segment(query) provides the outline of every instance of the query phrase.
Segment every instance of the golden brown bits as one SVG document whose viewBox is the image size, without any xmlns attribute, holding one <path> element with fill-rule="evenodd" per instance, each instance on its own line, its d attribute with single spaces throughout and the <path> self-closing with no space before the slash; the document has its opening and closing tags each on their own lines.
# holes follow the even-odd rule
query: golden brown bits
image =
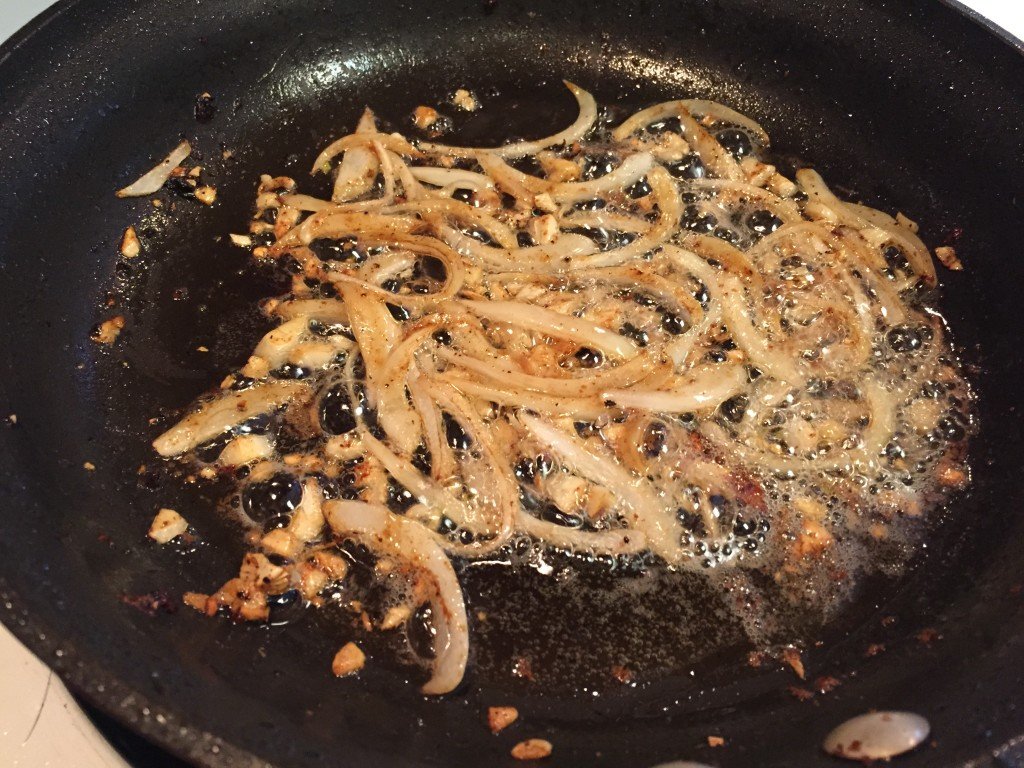
<svg viewBox="0 0 1024 768">
<path fill-rule="evenodd" d="M 335 676 L 339 677 L 343 677 L 351 675 L 362 669 L 365 664 L 365 655 L 355 643 L 349 642 L 338 651 L 334 657 L 332 663 L 332 671 Z"/>
<path fill-rule="evenodd" d="M 516 744 L 511 751 L 512 757 L 518 760 L 534 760 L 546 758 L 552 754 L 553 748 L 552 744 L 548 741 L 542 739 L 532 738 Z"/>
<path fill-rule="evenodd" d="M 942 246 L 935 249 L 935 254 L 939 261 L 948 269 L 952 271 L 962 271 L 964 267 L 954 248 L 947 246 Z"/>
<path fill-rule="evenodd" d="M 108 345 L 113 343 L 117 338 L 125 325 L 125 318 L 119 315 L 102 322 L 94 331 L 91 337 L 94 342 Z"/>
<path fill-rule="evenodd" d="M 713 735 L 708 735 L 707 738 L 707 743 L 709 747 L 715 748 L 724 746 L 726 742 L 724 738 L 719 736 Z"/>
<path fill-rule="evenodd" d="M 420 129 L 425 130 L 433 126 L 439 120 L 439 114 L 435 108 L 421 105 L 414 110 L 413 117 L 414 124 Z"/>
<path fill-rule="evenodd" d="M 161 544 L 169 543 L 173 539 L 187 531 L 188 523 L 179 513 L 172 509 L 164 508 L 159 510 L 152 523 L 148 533 L 149 537 Z"/>
<path fill-rule="evenodd" d="M 794 648 L 785 648 L 782 652 L 782 658 L 785 663 L 789 665 L 800 679 L 805 679 L 805 671 L 800 652 Z"/>
<path fill-rule="evenodd" d="M 519 713 L 515 707 L 505 706 L 498 706 L 496 707 L 489 707 L 487 715 L 489 728 L 494 735 L 506 728 L 518 719 Z"/>
<path fill-rule="evenodd" d="M 124 232 L 121 241 L 119 249 L 121 254 L 126 258 L 133 258 L 139 255 L 141 248 L 141 244 L 134 226 L 128 226 Z"/>
<path fill-rule="evenodd" d="M 217 194 L 216 188 L 211 186 L 205 185 L 197 188 L 194 193 L 196 198 L 197 199 L 204 204 L 210 206 L 215 202 Z"/>
<path fill-rule="evenodd" d="M 465 89 L 461 88 L 456 90 L 452 98 L 452 104 L 465 111 L 471 112 L 475 111 L 480 107 L 479 103 L 472 93 Z"/>
</svg>

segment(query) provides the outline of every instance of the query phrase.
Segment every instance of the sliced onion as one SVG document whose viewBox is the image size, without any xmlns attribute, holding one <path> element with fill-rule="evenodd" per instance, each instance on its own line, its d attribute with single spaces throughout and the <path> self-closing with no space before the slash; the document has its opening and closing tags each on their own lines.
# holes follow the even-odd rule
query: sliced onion
<svg viewBox="0 0 1024 768">
<path fill-rule="evenodd" d="M 553 243 L 507 250 L 485 245 L 452 227 L 441 226 L 440 233 L 444 241 L 458 252 L 494 269 L 503 269 L 511 271 L 534 271 L 563 272 L 571 270 L 579 257 L 583 257 L 598 251 L 597 246 L 592 239 L 582 235 L 567 233 L 560 235 Z"/>
<path fill-rule="evenodd" d="M 523 141 L 489 149 L 456 147 L 424 142 L 420 143 L 420 150 L 431 154 L 461 157 L 468 157 L 483 153 L 490 153 L 505 158 L 516 158 L 532 154 L 556 145 L 567 144 L 580 140 L 590 131 L 597 117 L 597 106 L 591 94 L 568 81 L 563 81 L 576 99 L 579 107 L 578 117 L 569 127 L 549 137 L 532 141 Z"/>
<path fill-rule="evenodd" d="M 550 188 L 549 193 L 554 200 L 561 203 L 572 203 L 582 200 L 605 197 L 611 193 L 620 191 L 631 185 L 650 171 L 655 163 L 654 158 L 647 152 L 630 155 L 613 171 L 590 181 L 554 184 Z"/>
<path fill-rule="evenodd" d="M 517 517 L 517 525 L 532 537 L 551 546 L 574 552 L 588 552 L 615 556 L 633 554 L 643 551 L 648 546 L 643 531 L 631 529 L 581 530 L 549 522 L 535 517 L 524 510 L 519 510 Z"/>
<path fill-rule="evenodd" d="M 568 397 L 547 395 L 534 391 L 483 383 L 449 373 L 441 376 L 441 379 L 469 397 L 476 398 L 484 402 L 493 402 L 503 406 L 529 408 L 539 413 L 552 416 L 570 416 L 581 419 L 593 420 L 607 414 L 608 410 L 598 397 Z"/>
<path fill-rule="evenodd" d="M 393 514 L 386 507 L 351 501 L 327 501 L 324 506 L 324 513 L 331 527 L 337 534 L 352 537 L 371 550 L 408 563 L 430 576 L 434 587 L 430 602 L 433 616 L 434 652 L 431 679 L 420 689 L 426 695 L 441 695 L 452 691 L 462 682 L 468 658 L 469 634 L 467 615 L 460 585 L 450 561 L 435 539 L 421 525 Z"/>
<path fill-rule="evenodd" d="M 190 144 L 186 141 L 181 141 L 165 159 L 134 182 L 116 192 L 119 198 L 145 196 L 153 194 L 160 190 L 170 177 L 175 168 L 181 164 L 191 153 Z"/>
<path fill-rule="evenodd" d="M 747 383 L 747 376 L 741 365 L 720 365 L 696 370 L 667 390 L 614 389 L 604 392 L 604 398 L 618 407 L 668 413 L 683 413 L 707 411 L 716 407 L 745 388 Z"/>
<path fill-rule="evenodd" d="M 678 562 L 680 558 L 682 529 L 672 510 L 665 509 L 658 497 L 646 482 L 635 477 L 611 458 L 598 453 L 584 443 L 580 438 L 565 432 L 534 416 L 521 412 L 517 417 L 533 436 L 581 476 L 608 489 L 628 510 L 627 516 L 633 527 L 644 533 L 649 548 L 669 562 Z"/>
<path fill-rule="evenodd" d="M 545 393 L 558 397 L 582 397 L 599 395 L 613 383 L 627 386 L 643 379 L 652 371 L 657 361 L 647 354 L 641 354 L 618 366 L 587 375 L 560 378 L 536 376 L 522 372 L 508 361 L 499 359 L 484 360 L 453 352 L 440 348 L 433 353 L 439 358 L 485 378 L 513 387 Z"/>
<path fill-rule="evenodd" d="M 652 188 L 652 195 L 658 206 L 659 216 L 653 227 L 632 243 L 618 248 L 577 259 L 575 266 L 579 268 L 588 268 L 621 265 L 642 257 L 659 247 L 677 231 L 682 213 L 682 205 L 676 185 L 670 174 L 663 167 L 655 166 L 648 175 L 648 181 Z"/>
<path fill-rule="evenodd" d="M 834 195 L 817 172 L 806 168 L 798 171 L 796 175 L 797 182 L 813 201 L 825 206 L 834 211 L 842 222 L 861 229 L 876 228 L 880 229 L 902 248 L 913 270 L 929 285 L 936 285 L 937 279 L 934 264 L 930 254 L 916 234 L 898 224 L 895 220 L 879 211 L 841 201 Z"/>
<path fill-rule="evenodd" d="M 637 355 L 637 346 L 627 338 L 597 324 L 540 307 L 509 301 L 465 301 L 460 302 L 476 315 L 494 321 L 512 324 L 529 330 L 572 340 L 582 345 L 596 349 L 612 357 L 628 360 Z"/>
<path fill-rule="evenodd" d="M 427 199 L 409 203 L 399 204 L 387 209 L 386 213 L 414 213 L 424 216 L 435 214 L 441 214 L 451 217 L 463 224 L 481 229 L 507 250 L 517 248 L 516 234 L 510 227 L 484 211 L 456 200 L 449 199 Z"/>
<path fill-rule="evenodd" d="M 410 170 L 412 174 L 418 181 L 436 187 L 451 187 L 474 190 L 493 189 L 495 184 L 487 175 L 457 168 L 447 168 L 427 166 L 411 166 Z"/>
<path fill-rule="evenodd" d="M 299 540 L 305 543 L 315 540 L 321 535 L 324 524 L 324 518 L 322 507 L 324 496 L 319 484 L 315 478 L 309 477 L 302 482 L 302 496 L 299 504 L 293 511 L 287 530 Z"/>
<path fill-rule="evenodd" d="M 348 325 L 348 313 L 343 302 L 336 299 L 297 299 L 277 303 L 270 313 L 286 320 L 304 317 L 329 325 L 335 324 Z"/>
<path fill-rule="evenodd" d="M 722 303 L 723 314 L 734 339 L 747 355 L 751 362 L 764 372 L 776 378 L 794 384 L 803 383 L 807 377 L 797 360 L 787 351 L 768 341 L 764 333 L 756 328 L 747 305 L 742 286 L 734 278 L 722 276 L 715 287 Z"/>
<path fill-rule="evenodd" d="M 255 385 L 246 390 L 224 392 L 215 399 L 202 404 L 196 412 L 190 414 L 153 441 L 154 447 L 161 456 L 168 457 L 178 456 L 220 435 L 229 429 L 309 394 L 309 388 L 303 381 L 277 380 Z"/>
<path fill-rule="evenodd" d="M 369 132 L 361 133 L 357 132 L 341 138 L 330 144 L 319 154 L 314 162 L 311 173 L 327 172 L 334 157 L 354 148 L 361 147 L 365 149 L 370 148 L 375 141 L 382 147 L 403 156 L 416 157 L 420 156 L 419 151 L 398 134 L 384 134 L 377 132 Z"/>
</svg>

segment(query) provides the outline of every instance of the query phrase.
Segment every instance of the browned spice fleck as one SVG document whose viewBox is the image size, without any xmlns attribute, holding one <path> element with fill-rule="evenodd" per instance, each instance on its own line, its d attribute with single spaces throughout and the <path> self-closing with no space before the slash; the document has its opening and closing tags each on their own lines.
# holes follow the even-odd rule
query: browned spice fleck
<svg viewBox="0 0 1024 768">
<path fill-rule="evenodd" d="M 801 680 L 805 679 L 805 671 L 800 652 L 794 648 L 785 648 L 782 652 L 782 659 L 792 668 L 795 673 Z"/>
<path fill-rule="evenodd" d="M 720 747 L 724 746 L 726 742 L 724 738 L 719 736 L 710 735 L 706 737 L 708 746 L 713 748 Z"/>
<path fill-rule="evenodd" d="M 942 639 L 942 636 L 936 629 L 928 627 L 923 629 L 916 634 L 915 637 L 920 644 L 929 647 L 935 642 Z"/>
<path fill-rule="evenodd" d="M 160 591 L 135 595 L 123 594 L 120 597 L 121 602 L 138 610 L 154 618 L 160 612 L 174 614 L 177 610 L 177 605 L 166 592 Z"/>
<path fill-rule="evenodd" d="M 518 719 L 519 713 L 515 707 L 501 706 L 496 707 L 489 707 L 487 715 L 489 727 L 492 733 L 497 734 L 506 728 Z"/>
<path fill-rule="evenodd" d="M 864 654 L 865 658 L 873 657 L 885 652 L 886 648 L 885 644 L 879 643 L 872 643 L 867 648 Z"/>
<path fill-rule="evenodd" d="M 518 760 L 534 760 L 546 758 L 551 755 L 553 748 L 551 742 L 541 739 L 532 738 L 518 743 L 512 748 L 511 753 L 512 757 Z"/>
<path fill-rule="evenodd" d="M 619 682 L 623 684 L 627 684 L 633 681 L 634 677 L 634 673 L 629 669 L 622 665 L 613 665 L 611 671 L 612 676 Z"/>
<path fill-rule="evenodd" d="M 822 694 L 827 694 L 836 688 L 841 685 L 841 681 L 834 677 L 830 676 L 820 676 L 814 680 L 814 688 Z"/>
<path fill-rule="evenodd" d="M 882 618 L 881 621 L 882 626 L 886 627 L 891 626 L 898 621 L 898 617 L 894 615 L 887 615 Z"/>
<path fill-rule="evenodd" d="M 814 698 L 814 693 L 806 688 L 794 686 L 788 686 L 787 690 L 793 697 L 800 701 L 807 701 Z"/>
<path fill-rule="evenodd" d="M 531 660 L 522 656 L 513 660 L 512 672 L 513 676 L 531 681 L 535 679 Z"/>
</svg>

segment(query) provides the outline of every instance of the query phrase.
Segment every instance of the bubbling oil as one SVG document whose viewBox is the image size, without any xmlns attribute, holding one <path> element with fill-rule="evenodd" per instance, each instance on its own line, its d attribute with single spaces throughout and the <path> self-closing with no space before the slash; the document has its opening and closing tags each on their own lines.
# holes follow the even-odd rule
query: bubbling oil
<svg viewBox="0 0 1024 768">
<path fill-rule="evenodd" d="M 578 137 L 511 155 L 419 143 L 375 132 L 371 114 L 349 138 L 330 202 L 299 196 L 293 179 L 263 177 L 250 230 L 254 258 L 293 274 L 290 293 L 267 300 L 263 309 L 282 324 L 192 417 L 200 427 L 228 396 L 255 413 L 178 454 L 213 474 L 233 472 L 240 490 L 230 507 L 255 550 L 268 554 L 308 603 L 353 608 L 367 631 L 400 626 L 414 657 L 431 661 L 421 628 L 430 624 L 421 573 L 393 553 L 361 552 L 380 584 L 346 582 L 334 554 L 356 563 L 347 531 L 330 529 L 322 510 L 333 501 L 357 502 L 421 524 L 457 564 L 471 604 L 470 623 L 486 641 L 480 655 L 483 668 L 506 669 L 508 657 L 545 656 L 551 631 L 524 632 L 537 621 L 549 629 L 601 624 L 600 653 L 546 653 L 550 667 L 577 681 L 586 677 L 580 658 L 594 666 L 675 667 L 695 658 L 710 626 L 725 646 L 742 638 L 763 645 L 784 641 L 797 623 L 819 626 L 848 601 L 863 573 L 895 575 L 914 554 L 930 513 L 970 480 L 965 448 L 974 429 L 971 392 L 936 304 L 934 269 L 911 221 L 840 200 L 809 170 L 790 180 L 770 164 L 766 135 L 747 118 L 708 102 L 672 102 L 642 111 L 617 126 L 599 119 Z M 542 604 L 546 615 L 523 617 Z"/>
</svg>

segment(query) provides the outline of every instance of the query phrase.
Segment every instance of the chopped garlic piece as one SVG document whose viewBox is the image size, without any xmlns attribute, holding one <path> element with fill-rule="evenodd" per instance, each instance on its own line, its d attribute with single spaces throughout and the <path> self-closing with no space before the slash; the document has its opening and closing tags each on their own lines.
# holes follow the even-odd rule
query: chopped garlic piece
<svg viewBox="0 0 1024 768">
<path fill-rule="evenodd" d="M 215 202 L 217 193 L 215 188 L 210 186 L 199 186 L 194 193 L 196 198 L 201 202 L 207 205 L 211 205 Z"/>
<path fill-rule="evenodd" d="M 141 249 L 141 245 L 138 237 L 136 231 L 133 226 L 129 226 L 124 232 L 120 245 L 120 253 L 126 258 L 133 258 L 138 256 Z"/>
<path fill-rule="evenodd" d="M 163 508 L 159 510 L 152 523 L 148 533 L 149 537 L 161 544 L 169 543 L 173 539 L 187 531 L 188 523 L 179 513 L 172 509 Z"/>
<path fill-rule="evenodd" d="M 365 655 L 355 643 L 349 642 L 337 652 L 332 662 L 332 671 L 338 677 L 344 677 L 358 672 L 365 665 Z"/>
</svg>

